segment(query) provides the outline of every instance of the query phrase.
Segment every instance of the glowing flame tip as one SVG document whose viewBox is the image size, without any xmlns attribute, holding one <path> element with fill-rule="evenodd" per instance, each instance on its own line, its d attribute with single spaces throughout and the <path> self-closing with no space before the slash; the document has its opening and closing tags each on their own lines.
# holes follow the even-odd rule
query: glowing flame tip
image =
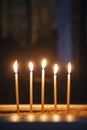
<svg viewBox="0 0 87 130">
<path fill-rule="evenodd" d="M 58 65 L 56 63 L 54 66 L 54 73 L 55 75 L 58 71 Z"/>
<path fill-rule="evenodd" d="M 33 64 L 30 60 L 29 65 L 30 71 L 33 71 Z"/>
<path fill-rule="evenodd" d="M 17 59 L 14 63 L 14 72 L 17 73 L 18 71 L 18 66 Z"/>
<path fill-rule="evenodd" d="M 69 61 L 68 66 L 68 72 L 70 75 L 71 71 L 71 63 Z"/>
<path fill-rule="evenodd" d="M 42 68 L 45 68 L 46 66 L 46 59 L 43 59 L 42 64 Z"/>
</svg>

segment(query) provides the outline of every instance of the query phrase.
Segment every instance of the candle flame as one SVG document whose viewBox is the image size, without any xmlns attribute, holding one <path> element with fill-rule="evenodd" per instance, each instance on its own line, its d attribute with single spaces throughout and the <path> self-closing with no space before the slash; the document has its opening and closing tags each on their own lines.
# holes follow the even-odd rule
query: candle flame
<svg viewBox="0 0 87 130">
<path fill-rule="evenodd" d="M 71 63 L 69 61 L 68 66 L 68 72 L 70 75 L 71 71 Z"/>
<path fill-rule="evenodd" d="M 46 64 L 46 59 L 43 59 L 42 64 L 42 68 L 45 68 Z"/>
<path fill-rule="evenodd" d="M 18 66 L 17 59 L 14 63 L 14 71 L 17 75 L 18 70 Z"/>
<path fill-rule="evenodd" d="M 54 66 L 54 73 L 55 75 L 58 71 L 58 65 L 56 63 Z"/>
<path fill-rule="evenodd" d="M 30 71 L 33 71 L 33 63 L 31 62 L 29 62 L 29 65 Z"/>
</svg>

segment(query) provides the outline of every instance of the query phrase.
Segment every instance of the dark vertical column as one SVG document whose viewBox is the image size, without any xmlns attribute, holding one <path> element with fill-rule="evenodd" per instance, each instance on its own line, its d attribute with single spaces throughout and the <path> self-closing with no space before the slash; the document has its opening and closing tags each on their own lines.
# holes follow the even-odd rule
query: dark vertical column
<svg viewBox="0 0 87 130">
<path fill-rule="evenodd" d="M 71 92 L 72 96 L 71 95 L 72 99 L 71 99 L 73 103 L 79 103 L 80 95 L 79 79 L 80 75 L 80 70 L 79 61 L 80 59 L 79 54 L 79 50 L 80 36 L 80 11 L 79 4 L 79 0 L 72 0 L 72 61 L 73 65 L 72 78 L 72 94 Z M 74 97 L 73 95 L 74 92 Z"/>
<path fill-rule="evenodd" d="M 2 0 L 2 4 L 1 8 L 0 8 L 2 13 L 1 17 L 1 21 L 2 31 L 2 36 L 5 37 L 7 36 L 7 25 L 8 27 L 7 23 L 8 25 L 7 16 L 7 0 Z"/>
<path fill-rule="evenodd" d="M 35 45 L 37 43 L 38 37 L 37 33 L 38 29 L 38 19 L 37 15 L 38 17 L 37 12 L 37 0 L 31 0 L 31 11 L 32 9 L 31 14 L 31 26 L 32 24 L 31 28 L 32 26 L 31 31 L 31 41 L 32 45 Z"/>
<path fill-rule="evenodd" d="M 2 9 L 1 11 L 2 5 L 2 0 L 0 2 L 0 37 L 1 39 L 2 32 L 2 28 L 1 25 L 2 27 L 1 22 L 1 17 Z"/>
<path fill-rule="evenodd" d="M 79 80 L 80 84 L 80 100 L 83 104 L 84 103 L 86 102 L 87 104 L 87 99 L 86 101 L 87 97 L 86 93 L 87 91 L 87 72 L 86 74 L 87 70 L 87 49 L 86 34 L 87 36 L 86 31 L 86 14 L 87 16 L 86 11 L 87 5 L 87 1 L 83 0 L 81 0 L 79 1 L 80 15 L 80 31 L 79 29 L 80 33 L 79 39 L 80 38 L 79 48 L 80 56 L 79 54 L 80 58 L 80 82 Z"/>
<path fill-rule="evenodd" d="M 62 0 L 61 0 L 57 2 L 57 28 L 58 32 L 57 30 L 58 34 L 58 57 L 60 62 L 62 66 L 66 66 L 65 65 L 67 62 L 68 61 L 72 59 L 72 53 L 71 46 L 72 48 L 71 39 L 71 0 L 66 0 L 68 1 Z"/>
<path fill-rule="evenodd" d="M 30 46 L 31 39 L 30 41 L 31 37 L 31 0 L 27 0 L 26 5 L 27 3 L 26 7 L 27 5 L 27 18 L 28 26 L 28 30 L 27 33 L 28 31 L 27 38 L 28 43 Z"/>
<path fill-rule="evenodd" d="M 72 48 L 71 33 L 71 0 L 66 0 L 68 1 L 63 0 L 59 0 L 58 2 L 57 0 L 57 32 L 58 36 L 57 34 L 58 40 L 57 39 L 58 51 L 58 61 L 60 64 L 61 70 L 59 78 L 60 83 L 59 84 L 59 96 L 58 98 L 60 103 L 66 103 L 67 86 L 67 69 L 66 65 L 70 60 L 72 64 Z"/>
</svg>

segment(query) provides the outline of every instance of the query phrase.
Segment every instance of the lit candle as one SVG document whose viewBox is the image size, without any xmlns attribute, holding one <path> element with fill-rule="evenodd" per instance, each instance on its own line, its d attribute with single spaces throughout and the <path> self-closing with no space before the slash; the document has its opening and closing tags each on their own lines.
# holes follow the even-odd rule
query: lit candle
<svg viewBox="0 0 87 130">
<path fill-rule="evenodd" d="M 56 63 L 54 66 L 54 107 L 56 113 L 57 107 L 57 77 L 58 65 Z"/>
<path fill-rule="evenodd" d="M 31 62 L 29 62 L 30 74 L 30 112 L 32 112 L 33 99 L 33 63 Z"/>
<path fill-rule="evenodd" d="M 69 61 L 68 66 L 68 71 L 67 84 L 67 113 L 69 113 L 69 109 L 70 101 L 70 77 L 71 69 L 71 65 Z"/>
<path fill-rule="evenodd" d="M 41 96 L 42 108 L 42 112 L 44 112 L 44 92 L 45 80 L 45 71 L 46 63 L 46 59 L 43 60 L 41 66 L 42 64 L 42 83 L 41 81 L 42 85 Z"/>
<path fill-rule="evenodd" d="M 16 95 L 16 100 L 17 110 L 18 115 L 19 113 L 19 98 L 18 85 L 18 66 L 17 59 L 14 63 L 14 67 L 15 77 L 15 83 Z"/>
</svg>

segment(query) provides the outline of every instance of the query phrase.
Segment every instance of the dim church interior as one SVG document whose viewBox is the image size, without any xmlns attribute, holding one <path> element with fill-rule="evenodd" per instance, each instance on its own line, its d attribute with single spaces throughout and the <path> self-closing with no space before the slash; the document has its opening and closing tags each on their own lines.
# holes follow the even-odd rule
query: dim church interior
<svg viewBox="0 0 87 130">
<path fill-rule="evenodd" d="M 0 43 L 1 48 L 0 49 L 1 53 L 0 57 L 1 61 L 0 63 L 1 67 L 0 74 L 1 72 L 0 85 L 0 102 L 1 104 L 10 103 L 15 103 L 15 95 L 14 90 L 15 92 L 14 81 L 14 74 L 11 65 L 14 61 L 16 59 L 18 60 L 20 65 L 19 74 L 19 87 L 20 103 L 28 103 L 28 89 L 29 83 L 28 79 L 29 75 L 27 65 L 28 60 L 32 60 L 34 61 L 36 66 L 35 69 L 34 76 L 35 80 L 34 87 L 34 96 L 35 94 L 34 101 L 36 103 L 40 102 L 40 89 L 41 91 L 40 84 L 40 62 L 41 58 L 46 57 L 48 60 L 49 65 L 46 71 L 48 79 L 49 79 L 50 76 L 50 81 L 48 80 L 46 82 L 46 102 L 49 103 L 53 103 L 53 89 L 52 85 L 53 81 L 51 71 L 51 67 L 55 62 L 59 63 L 58 58 L 58 39 L 60 35 L 58 34 L 57 21 L 57 7 L 58 1 L 54 0 L 47 0 L 49 1 L 43 0 L 8 0 L 2 0 L 0 6 L 1 4 L 0 13 L 1 20 L 0 23 L 0 30 L 1 38 Z M 86 93 L 87 89 L 86 87 L 87 85 L 86 80 L 87 63 L 86 59 L 87 53 L 87 42 L 86 35 L 87 31 L 86 28 L 87 24 L 86 15 L 87 11 L 86 10 L 86 2 L 81 0 L 79 1 L 71 0 L 71 13 L 72 17 L 71 18 L 72 30 L 71 28 L 72 42 L 72 62 L 74 66 L 74 70 L 72 71 L 71 92 L 71 102 L 74 103 L 87 103 L 87 98 Z M 66 79 L 65 81 L 66 74 L 65 69 L 61 72 L 59 72 L 59 86 L 58 95 L 59 103 L 66 103 Z M 48 92 L 50 92 L 50 96 L 49 97 Z"/>
</svg>

